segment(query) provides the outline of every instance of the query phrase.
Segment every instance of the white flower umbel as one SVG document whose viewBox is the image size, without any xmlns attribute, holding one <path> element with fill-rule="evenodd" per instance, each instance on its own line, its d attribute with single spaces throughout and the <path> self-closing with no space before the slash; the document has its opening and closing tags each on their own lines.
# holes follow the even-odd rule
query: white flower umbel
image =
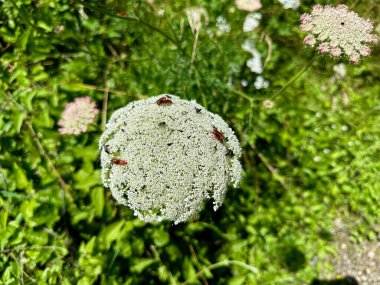
<svg viewBox="0 0 380 285">
<path fill-rule="evenodd" d="M 310 14 L 305 13 L 301 15 L 301 29 L 309 33 L 304 40 L 306 44 L 317 49 L 322 53 L 328 53 L 334 57 L 340 57 L 344 55 L 348 56 L 350 61 L 355 63 L 359 61 L 361 57 L 370 55 L 372 49 L 366 44 L 377 43 L 377 36 L 371 33 L 373 29 L 373 25 L 371 21 L 360 17 L 357 13 L 349 10 L 347 6 L 342 4 L 335 7 L 328 5 L 323 6 L 319 5 L 315 5 Z"/>
<path fill-rule="evenodd" d="M 300 0 L 279 0 L 279 1 L 283 6 L 286 9 L 297 9 L 300 5 Z"/>
<path fill-rule="evenodd" d="M 215 211 L 219 208 L 223 202 L 228 184 L 232 183 L 234 187 L 238 186 L 242 171 L 241 165 L 238 159 L 242 153 L 239 143 L 232 129 L 225 123 L 221 117 L 206 110 L 194 101 L 187 101 L 172 95 L 164 94 L 144 100 L 135 101 L 114 112 L 107 125 L 107 130 L 103 133 L 99 144 L 101 155 L 102 177 L 104 185 L 110 188 L 113 195 L 118 202 L 129 206 L 140 219 L 146 222 L 159 222 L 163 220 L 169 220 L 175 223 L 185 222 L 195 217 L 202 208 L 205 200 L 212 198 Z"/>
</svg>

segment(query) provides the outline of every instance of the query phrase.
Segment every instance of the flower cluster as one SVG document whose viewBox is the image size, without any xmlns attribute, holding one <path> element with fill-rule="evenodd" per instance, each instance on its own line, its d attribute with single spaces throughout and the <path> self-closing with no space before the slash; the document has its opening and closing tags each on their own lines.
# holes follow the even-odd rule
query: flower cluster
<svg viewBox="0 0 380 285">
<path fill-rule="evenodd" d="M 335 72 L 335 76 L 340 79 L 342 79 L 346 77 L 347 73 L 346 66 L 342 63 L 338 64 L 333 66 L 333 71 Z"/>
<path fill-rule="evenodd" d="M 304 42 L 308 45 L 316 48 L 323 53 L 328 53 L 335 57 L 339 57 L 345 53 L 352 62 L 358 62 L 361 56 L 368 56 L 370 53 L 370 49 L 365 43 L 374 43 L 378 40 L 375 35 L 371 34 L 373 27 L 371 21 L 361 18 L 357 13 L 348 10 L 347 5 L 340 5 L 333 7 L 329 5 L 323 6 L 319 5 L 315 5 L 311 13 L 301 15 L 301 29 L 310 33 L 305 37 Z"/>
<path fill-rule="evenodd" d="M 76 98 L 73 102 L 66 104 L 65 109 L 62 114 L 62 116 L 58 123 L 61 128 L 59 128 L 60 134 L 70 134 L 77 135 L 86 132 L 89 125 L 93 123 L 96 116 L 100 111 L 96 108 L 96 104 L 91 101 L 90 97 L 84 97 L 80 98 Z"/>
<path fill-rule="evenodd" d="M 259 52 L 256 48 L 255 45 L 255 41 L 248 39 L 242 45 L 243 50 L 247 51 L 248 52 L 252 55 L 252 58 L 248 60 L 246 64 L 250 69 L 251 71 L 255 73 L 260 74 L 263 72 L 263 66 L 260 53 Z"/>
<path fill-rule="evenodd" d="M 286 9 L 297 9 L 300 5 L 300 0 L 279 0 L 279 1 L 283 6 Z"/>
<path fill-rule="evenodd" d="M 218 30 L 218 33 L 217 33 L 219 36 L 225 33 L 229 33 L 231 31 L 231 27 L 229 23 L 228 23 L 226 18 L 222 16 L 218 16 L 216 19 L 216 26 Z"/>
<path fill-rule="evenodd" d="M 149 99 L 136 101 L 114 112 L 107 125 L 107 129 L 101 137 L 99 146 L 101 154 L 102 178 L 105 186 L 109 187 L 116 200 L 124 205 L 128 205 L 141 220 L 148 222 L 158 222 L 164 220 L 172 220 L 175 224 L 186 221 L 196 216 L 202 207 L 204 200 L 212 198 L 215 211 L 219 208 L 223 202 L 228 185 L 231 181 L 236 188 L 242 173 L 241 165 L 238 159 L 242 153 L 239 143 L 232 129 L 218 116 L 206 110 L 196 102 L 184 100 L 172 95 L 160 95 Z"/>
<path fill-rule="evenodd" d="M 243 31 L 246 32 L 250 32 L 257 28 L 259 26 L 262 15 L 259 13 L 255 12 L 253 13 L 249 13 L 246 17 L 243 26 Z"/>
<path fill-rule="evenodd" d="M 261 89 L 269 87 L 270 84 L 268 80 L 264 80 L 266 79 L 262 76 L 260 74 L 258 77 L 257 75 L 256 81 L 255 79 L 254 85 L 256 89 Z"/>
<path fill-rule="evenodd" d="M 261 8 L 262 6 L 260 0 L 236 0 L 235 2 L 238 9 L 253 12 L 251 11 L 255 11 Z"/>
<path fill-rule="evenodd" d="M 264 100 L 262 104 L 265 109 L 271 109 L 273 108 L 275 104 L 272 100 L 267 99 L 265 100 Z"/>
<path fill-rule="evenodd" d="M 185 11 L 186 14 L 189 22 L 189 24 L 193 33 L 194 34 L 199 33 L 200 30 L 202 25 L 202 16 L 205 20 L 206 26 L 208 22 L 208 16 L 207 12 L 204 8 L 200 7 L 190 7 L 192 8 L 187 8 Z"/>
</svg>

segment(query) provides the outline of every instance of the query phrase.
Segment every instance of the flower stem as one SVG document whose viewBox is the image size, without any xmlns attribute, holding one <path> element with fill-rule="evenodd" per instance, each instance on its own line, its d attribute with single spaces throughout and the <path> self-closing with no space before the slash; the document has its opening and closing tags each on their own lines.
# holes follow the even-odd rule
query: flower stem
<svg viewBox="0 0 380 285">
<path fill-rule="evenodd" d="M 248 101 L 252 102 L 254 99 L 255 98 L 251 97 L 245 93 L 239 90 L 232 88 L 233 87 L 228 87 L 229 91 L 243 98 L 248 100 Z"/>
<path fill-rule="evenodd" d="M 107 78 L 108 72 L 108 67 L 104 73 L 103 79 L 105 87 L 104 94 L 102 109 L 101 124 L 101 130 L 104 131 L 105 131 L 105 127 L 107 119 L 108 100 L 109 98 L 109 87 Z"/>
<path fill-rule="evenodd" d="M 296 74 L 276 93 L 270 98 L 273 99 L 280 95 L 300 77 L 308 70 L 315 61 L 317 58 L 317 54 L 315 54 L 305 66 Z"/>
<path fill-rule="evenodd" d="M 226 260 L 216 263 L 210 265 L 201 270 L 194 275 L 193 275 L 188 279 L 184 282 L 183 281 L 182 285 L 189 284 L 193 279 L 200 277 L 207 269 L 207 271 L 212 270 L 223 267 L 229 267 L 235 265 L 235 266 L 239 266 L 248 270 L 252 272 L 253 273 L 257 274 L 258 272 L 257 268 L 254 267 L 243 262 L 235 260 Z"/>
<path fill-rule="evenodd" d="M 191 59 L 191 65 L 192 67 L 195 59 L 197 45 L 198 41 L 199 33 L 199 29 L 198 29 L 195 31 L 194 40 L 192 52 Z"/>
</svg>

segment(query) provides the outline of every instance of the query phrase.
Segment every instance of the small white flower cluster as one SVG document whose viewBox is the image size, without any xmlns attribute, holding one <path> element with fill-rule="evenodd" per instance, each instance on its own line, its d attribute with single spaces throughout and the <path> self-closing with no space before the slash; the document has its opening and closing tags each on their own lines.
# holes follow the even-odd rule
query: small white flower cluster
<svg viewBox="0 0 380 285">
<path fill-rule="evenodd" d="M 165 94 L 133 102 L 114 112 L 107 125 L 107 129 L 102 135 L 99 145 L 101 154 L 102 176 L 104 185 L 110 188 L 113 195 L 118 202 L 129 206 L 140 219 L 146 222 L 159 222 L 163 220 L 169 220 L 175 223 L 185 222 L 196 216 L 201 209 L 206 199 L 213 198 L 214 211 L 218 209 L 223 202 L 228 185 L 231 181 L 233 186 L 237 188 L 242 172 L 241 164 L 238 159 L 241 154 L 241 149 L 238 141 L 232 129 L 225 123 L 221 117 L 206 110 L 194 101 L 187 101 L 172 95 Z"/>
<path fill-rule="evenodd" d="M 262 104 L 264 108 L 270 110 L 268 109 L 272 109 L 275 105 L 275 103 L 271 100 L 269 99 L 265 99 L 267 100 L 264 100 Z"/>
<path fill-rule="evenodd" d="M 255 88 L 257 89 L 261 89 L 269 87 L 270 84 L 268 80 L 265 80 L 263 76 L 262 77 L 261 75 L 257 77 L 254 83 Z"/>
<path fill-rule="evenodd" d="M 269 87 L 270 83 L 261 75 L 264 71 L 261 56 L 259 52 L 256 48 L 255 46 L 255 42 L 251 39 L 247 39 L 243 44 L 242 46 L 243 50 L 244 50 L 248 52 L 253 56 L 246 63 L 247 65 L 253 73 L 259 74 L 256 79 L 254 83 L 255 88 L 257 89 L 261 89 Z"/>
<path fill-rule="evenodd" d="M 220 36 L 223 34 L 228 33 L 231 31 L 231 27 L 229 23 L 228 23 L 226 18 L 222 16 L 218 16 L 216 19 L 216 26 L 218 30 L 217 34 Z"/>
<path fill-rule="evenodd" d="M 334 71 L 336 76 L 338 79 L 342 79 L 346 77 L 347 74 L 346 65 L 342 63 L 338 64 L 333 66 L 333 71 Z"/>
<path fill-rule="evenodd" d="M 263 67 L 260 53 L 258 51 L 255 46 L 255 42 L 253 40 L 249 39 L 245 41 L 242 46 L 243 50 L 244 50 L 248 52 L 252 55 L 252 58 L 247 61 L 247 65 L 250 69 L 251 71 L 255 73 L 260 74 L 263 72 Z"/>
<path fill-rule="evenodd" d="M 259 13 L 255 12 L 253 13 L 249 13 L 246 17 L 243 26 L 243 31 L 246 32 L 250 32 L 257 28 L 259 25 L 262 18 L 262 15 Z"/>
<path fill-rule="evenodd" d="M 300 5 L 300 0 L 279 0 L 279 1 L 283 6 L 286 9 L 295 9 L 293 10 L 297 9 Z"/>
</svg>

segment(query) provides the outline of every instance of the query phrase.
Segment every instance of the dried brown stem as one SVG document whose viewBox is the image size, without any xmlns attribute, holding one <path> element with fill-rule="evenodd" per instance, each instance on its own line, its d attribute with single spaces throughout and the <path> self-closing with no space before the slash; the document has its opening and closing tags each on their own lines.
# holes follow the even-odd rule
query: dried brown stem
<svg viewBox="0 0 380 285">
<path fill-rule="evenodd" d="M 58 181 L 62 189 L 66 195 L 70 202 L 73 202 L 73 198 L 70 192 L 69 188 L 56 168 L 53 163 L 49 156 L 45 150 L 34 129 L 31 123 L 27 118 L 25 121 L 25 125 L 26 125 L 40 153 L 48 163 L 49 167 Z"/>
</svg>

